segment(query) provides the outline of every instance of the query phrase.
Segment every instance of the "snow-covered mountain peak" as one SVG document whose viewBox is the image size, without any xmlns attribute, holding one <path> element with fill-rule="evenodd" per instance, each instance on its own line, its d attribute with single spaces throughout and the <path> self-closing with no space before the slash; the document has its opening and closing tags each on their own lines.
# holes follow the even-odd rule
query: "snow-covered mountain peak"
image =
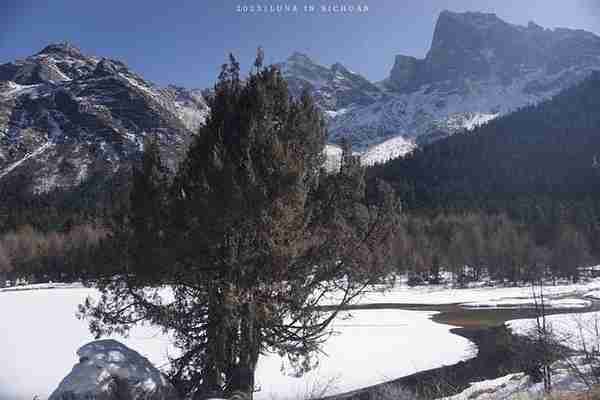
<svg viewBox="0 0 600 400">
<path fill-rule="evenodd" d="M 316 100 L 318 104 L 328 115 L 327 111 L 338 111 L 352 104 L 369 104 L 382 96 L 381 90 L 366 79 L 358 74 L 352 72 L 340 63 L 335 63 L 330 68 L 316 63 L 310 58 L 302 53 L 295 52 L 284 62 L 277 64 L 286 80 L 292 94 L 298 96 L 304 89 L 308 89 Z"/>
</svg>

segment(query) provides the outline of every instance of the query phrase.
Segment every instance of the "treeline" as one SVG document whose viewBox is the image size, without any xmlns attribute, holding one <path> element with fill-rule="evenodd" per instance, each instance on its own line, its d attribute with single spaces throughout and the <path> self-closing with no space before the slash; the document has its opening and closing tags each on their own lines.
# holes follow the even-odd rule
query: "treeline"
<svg viewBox="0 0 600 400">
<path fill-rule="evenodd" d="M 107 177 L 103 174 L 94 173 L 81 185 L 71 188 L 58 188 L 46 193 L 36 193 L 30 189 L 31 179 L 26 170 L 22 171 L 18 169 L 14 172 L 0 181 L 0 235 L 17 230 L 28 225 L 41 232 L 64 232 L 74 226 L 95 224 L 100 220 L 106 220 L 127 201 L 129 190 L 131 169 L 125 164 L 114 176 Z"/>
<path fill-rule="evenodd" d="M 594 261 L 589 238 L 574 225 L 566 223 L 554 225 L 549 232 L 542 232 L 522 223 L 515 222 L 505 214 L 493 215 L 482 213 L 448 214 L 439 214 L 435 216 L 424 216 L 413 213 L 404 215 L 401 220 L 399 232 L 394 247 L 394 261 L 398 272 L 407 272 L 412 278 L 412 282 L 417 283 L 427 280 L 432 284 L 441 281 L 441 271 L 451 272 L 457 283 L 461 284 L 487 277 L 499 281 L 519 283 L 541 278 L 568 278 L 576 282 L 580 277 L 581 269 Z"/>
<path fill-rule="evenodd" d="M 21 227 L 17 230 L 0 235 L 0 287 L 7 280 L 25 279 L 30 282 L 49 281 L 72 281 L 81 279 L 97 265 L 96 257 L 100 249 L 100 243 L 107 235 L 107 229 L 97 225 L 87 224 L 73 227 L 67 231 L 43 232 L 35 229 L 29 225 Z"/>
</svg>

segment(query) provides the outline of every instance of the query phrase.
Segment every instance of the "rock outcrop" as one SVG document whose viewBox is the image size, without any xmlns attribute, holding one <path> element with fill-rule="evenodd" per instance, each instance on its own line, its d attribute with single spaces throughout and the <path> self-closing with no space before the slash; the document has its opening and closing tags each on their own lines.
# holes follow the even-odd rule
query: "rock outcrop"
<svg viewBox="0 0 600 400">
<path fill-rule="evenodd" d="M 138 353 L 115 340 L 100 340 L 86 344 L 77 351 L 79 361 L 51 395 L 48 400 L 180 400 L 175 390 L 158 369 Z"/>
</svg>

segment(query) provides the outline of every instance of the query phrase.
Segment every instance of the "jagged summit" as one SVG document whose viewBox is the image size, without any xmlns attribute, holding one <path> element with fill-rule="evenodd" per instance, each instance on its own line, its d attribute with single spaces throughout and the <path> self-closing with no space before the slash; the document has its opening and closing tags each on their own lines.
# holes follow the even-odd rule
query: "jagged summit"
<svg viewBox="0 0 600 400">
<path fill-rule="evenodd" d="M 307 55 L 303 53 L 296 51 L 292 53 L 292 55 L 286 60 L 289 62 L 293 62 L 309 64 L 315 64 L 315 62 Z"/>
<path fill-rule="evenodd" d="M 67 55 L 78 58 L 83 56 L 83 54 L 79 48 L 69 42 L 65 41 L 65 42 L 54 43 L 50 44 L 35 55 L 50 54 L 60 54 Z"/>
<path fill-rule="evenodd" d="M 466 81 L 498 80 L 507 84 L 536 70 L 543 74 L 553 74 L 565 69 L 594 66 L 598 64 L 600 53 L 600 37 L 586 31 L 561 28 L 545 29 L 531 21 L 526 27 L 505 22 L 496 15 L 491 13 L 442 11 L 436 23 L 431 46 L 425 58 L 421 59 L 402 55 L 397 56 L 389 78 L 386 82 L 391 90 L 406 92 L 417 90 L 422 85 L 450 81 L 453 87 L 460 89 Z"/>
<path fill-rule="evenodd" d="M 456 21 L 461 23 L 465 23 L 473 25 L 484 26 L 488 26 L 492 24 L 501 23 L 507 23 L 501 19 L 494 13 L 489 13 L 473 11 L 461 12 L 456 12 L 449 10 L 443 10 L 438 17 L 438 23 L 447 19 Z"/>
<path fill-rule="evenodd" d="M 339 110 L 352 104 L 369 104 L 382 95 L 381 90 L 362 76 L 352 72 L 340 63 L 335 63 L 330 67 L 317 64 L 308 56 L 299 52 L 295 52 L 285 61 L 277 64 L 287 81 L 292 94 L 298 96 L 304 89 L 308 89 L 325 111 Z"/>
</svg>

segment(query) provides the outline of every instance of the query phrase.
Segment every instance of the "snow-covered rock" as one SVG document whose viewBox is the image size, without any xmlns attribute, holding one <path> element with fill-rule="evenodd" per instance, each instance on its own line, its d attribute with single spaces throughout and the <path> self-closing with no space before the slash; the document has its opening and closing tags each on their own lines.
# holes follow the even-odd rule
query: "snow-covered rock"
<svg viewBox="0 0 600 400">
<path fill-rule="evenodd" d="M 118 400 L 122 399 L 135 400 L 175 400 L 179 398 L 175 390 L 158 369 L 138 353 L 113 339 L 95 341 L 82 346 L 77 352 L 79 360 L 69 375 L 64 378 L 58 387 L 49 398 L 49 400 Z"/>
</svg>

